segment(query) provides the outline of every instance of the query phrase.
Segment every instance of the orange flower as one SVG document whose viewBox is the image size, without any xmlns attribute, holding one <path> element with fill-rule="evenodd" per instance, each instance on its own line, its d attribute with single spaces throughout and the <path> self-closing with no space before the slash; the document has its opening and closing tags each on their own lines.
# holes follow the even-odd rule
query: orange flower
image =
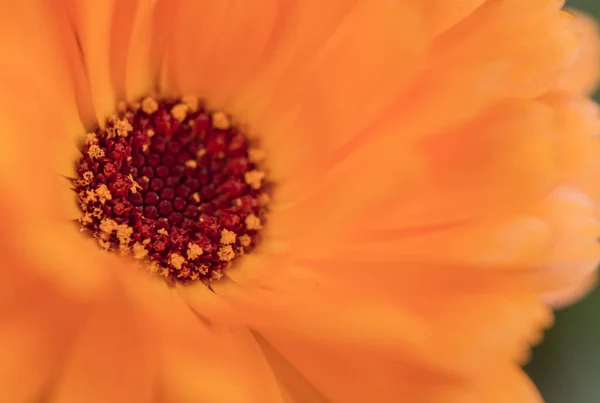
<svg viewBox="0 0 600 403">
<path fill-rule="evenodd" d="M 561 3 L 553 0 L 434 0 L 235 1 L 155 0 L 88 1 L 26 0 L 0 6 L 0 49 L 4 58 L 0 72 L 0 200 L 2 271 L 0 295 L 0 400 L 15 403 L 45 399 L 56 403 L 133 402 L 533 402 L 541 399 L 518 367 L 551 319 L 550 305 L 570 303 L 592 286 L 600 251 L 596 203 L 599 162 L 597 107 L 586 97 L 596 83 L 598 66 L 595 28 L 586 18 L 559 10 Z M 265 171 L 252 162 L 238 173 L 244 193 L 268 207 L 245 214 L 244 224 L 224 225 L 223 214 L 241 203 L 218 191 L 205 215 L 215 227 L 205 234 L 200 217 L 182 236 L 197 236 L 188 244 L 164 238 L 184 222 L 165 216 L 170 225 L 146 238 L 136 220 L 159 221 L 146 197 L 156 165 L 145 165 L 149 183 L 132 170 L 135 137 L 150 148 L 178 126 L 198 148 L 198 156 L 179 161 L 185 172 L 212 172 L 202 183 L 210 187 L 230 178 L 225 166 L 233 157 L 225 149 L 213 155 L 201 136 L 222 136 L 230 148 L 234 122 L 261 150 L 242 148 L 241 159 L 264 160 Z M 194 133 L 185 105 L 171 110 L 167 123 L 147 122 L 167 109 L 162 100 L 191 94 L 201 96 L 215 114 L 206 129 Z M 104 253 L 92 233 L 107 248 L 154 262 L 154 277 L 118 253 Z M 129 148 L 120 156 L 106 138 L 122 139 Z M 98 126 L 99 143 L 84 144 L 85 134 Z M 207 197 L 199 192 L 181 206 L 200 206 Z M 154 93 L 145 105 L 119 106 L 118 101 L 137 102 Z M 142 204 L 127 205 L 134 192 L 145 195 Z M 111 176 L 115 167 L 121 169 L 118 192 Z M 258 193 L 268 183 L 275 184 L 269 198 Z M 89 171 L 74 170 L 89 158 Z M 80 191 L 77 204 L 70 187 Z"/>
</svg>

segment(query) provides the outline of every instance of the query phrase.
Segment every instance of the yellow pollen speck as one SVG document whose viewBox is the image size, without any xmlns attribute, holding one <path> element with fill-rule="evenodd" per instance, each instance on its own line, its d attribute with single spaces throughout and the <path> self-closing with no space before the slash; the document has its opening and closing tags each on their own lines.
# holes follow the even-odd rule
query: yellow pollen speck
<svg viewBox="0 0 600 403">
<path fill-rule="evenodd" d="M 93 222 L 92 215 L 89 213 L 85 213 L 83 216 L 78 219 L 80 223 L 85 224 L 89 224 Z"/>
<path fill-rule="evenodd" d="M 133 254 L 134 258 L 139 260 L 144 258 L 148 255 L 148 251 L 145 249 L 144 245 L 137 242 L 133 245 Z"/>
<path fill-rule="evenodd" d="M 270 201 L 271 199 L 270 195 L 266 193 L 263 193 L 258 196 L 257 200 L 260 205 L 263 206 L 267 205 Z"/>
<path fill-rule="evenodd" d="M 149 145 L 147 144 L 143 144 L 141 148 L 143 152 L 147 152 L 149 149 Z"/>
<path fill-rule="evenodd" d="M 195 272 L 191 274 L 190 279 L 193 281 L 198 280 L 200 276 L 199 273 Z"/>
<path fill-rule="evenodd" d="M 197 166 L 197 162 L 194 160 L 189 160 L 185 162 L 185 166 L 191 168 L 196 168 Z"/>
<path fill-rule="evenodd" d="M 129 246 L 125 244 L 120 244 L 119 247 L 120 254 L 121 256 L 125 256 L 129 255 L 129 254 L 131 250 Z"/>
<path fill-rule="evenodd" d="M 102 204 L 105 204 L 107 200 L 112 200 L 112 194 L 111 194 L 109 189 L 108 188 L 105 184 L 101 184 L 96 190 L 96 194 L 98 195 L 99 199 Z"/>
<path fill-rule="evenodd" d="M 115 129 L 117 134 L 121 137 L 127 137 L 129 133 L 129 132 L 133 130 L 133 128 L 129 121 L 126 119 L 122 119 L 117 121 L 114 125 L 114 129 Z"/>
<path fill-rule="evenodd" d="M 177 278 L 183 278 L 188 277 L 190 273 L 190 269 L 186 267 L 177 275 Z"/>
<path fill-rule="evenodd" d="M 102 217 L 103 213 L 102 209 L 99 207 L 95 207 L 92 213 L 92 216 L 97 219 L 100 219 Z"/>
<path fill-rule="evenodd" d="M 99 200 L 95 192 L 96 191 L 86 190 L 84 195 L 82 191 L 82 193 L 80 193 L 80 197 L 83 199 L 84 205 L 87 203 L 93 203 Z M 84 210 L 87 210 L 87 205 L 86 207 Z"/>
<path fill-rule="evenodd" d="M 96 133 L 91 132 L 86 134 L 85 144 L 90 145 L 96 144 L 98 143 L 98 139 Z"/>
<path fill-rule="evenodd" d="M 193 200 L 197 203 L 201 202 L 199 201 L 201 200 L 198 192 L 194 192 L 191 197 L 192 197 Z"/>
<path fill-rule="evenodd" d="M 132 185 L 130 189 L 131 193 L 135 194 L 138 190 L 142 190 L 142 188 L 135 180 L 131 174 L 128 175 L 128 176 L 132 183 Z"/>
<path fill-rule="evenodd" d="M 168 236 L 168 232 L 165 228 L 161 228 L 157 230 L 157 233 L 161 235 Z"/>
<path fill-rule="evenodd" d="M 173 106 L 170 112 L 173 117 L 180 123 L 184 121 L 187 115 L 189 109 L 187 105 L 183 103 L 180 103 L 174 106 Z"/>
<path fill-rule="evenodd" d="M 215 280 L 218 280 L 222 278 L 223 276 L 223 272 L 219 269 L 214 271 L 211 273 L 211 278 Z"/>
<path fill-rule="evenodd" d="M 226 245 L 221 247 L 217 253 L 218 256 L 221 261 L 230 261 L 234 259 L 235 255 L 235 253 L 231 245 Z"/>
<path fill-rule="evenodd" d="M 141 106 L 143 111 L 148 114 L 152 114 L 158 110 L 158 104 L 154 98 L 150 97 L 146 97 L 142 102 L 142 106 Z"/>
<path fill-rule="evenodd" d="M 169 273 L 169 269 L 167 268 L 162 268 L 160 275 L 165 276 L 163 277 L 168 277 Z"/>
<path fill-rule="evenodd" d="M 194 259 L 201 255 L 202 255 L 203 251 L 201 247 L 199 245 L 192 243 L 188 243 L 187 255 L 189 259 Z"/>
<path fill-rule="evenodd" d="M 100 230 L 104 233 L 109 235 L 113 233 L 112 232 L 116 231 L 119 225 L 113 220 L 108 218 L 104 218 L 106 219 L 101 220 L 99 227 Z"/>
<path fill-rule="evenodd" d="M 192 113 L 197 111 L 199 107 L 199 101 L 198 97 L 192 95 L 188 95 L 183 97 L 182 98 L 181 100 L 183 104 L 184 104 L 188 107 L 190 112 L 192 112 Z"/>
<path fill-rule="evenodd" d="M 261 171 L 255 170 L 244 173 L 244 177 L 246 182 L 251 188 L 255 189 L 255 190 L 260 188 L 262 184 L 262 180 L 264 179 L 265 175 L 265 173 Z"/>
<path fill-rule="evenodd" d="M 88 154 L 92 159 L 104 157 L 105 156 L 105 152 L 99 146 L 95 144 L 94 144 L 90 146 L 88 150 Z"/>
<path fill-rule="evenodd" d="M 194 127 L 195 123 L 195 121 L 190 119 L 187 123 L 189 127 Z"/>
<path fill-rule="evenodd" d="M 221 232 L 220 243 L 224 245 L 234 244 L 236 241 L 236 237 L 237 237 L 236 233 L 226 229 L 223 229 Z"/>
<path fill-rule="evenodd" d="M 171 264 L 175 269 L 180 270 L 181 270 L 183 263 L 185 263 L 185 258 L 180 255 L 176 253 L 172 253 L 169 258 L 169 264 Z"/>
<path fill-rule="evenodd" d="M 80 205 L 84 211 L 88 211 L 88 204 L 96 202 L 98 200 L 97 197 L 96 193 L 93 191 L 88 190 L 84 192 L 82 192 L 78 195 L 82 198 L 82 203 L 81 201 Z"/>
<path fill-rule="evenodd" d="M 196 153 L 196 156 L 199 157 L 201 157 L 207 153 L 206 149 L 202 148 L 203 149 L 199 149 Z"/>
<path fill-rule="evenodd" d="M 110 242 L 100 239 L 98 241 L 101 248 L 102 249 L 108 251 L 110 248 L 111 247 Z"/>
<path fill-rule="evenodd" d="M 150 138 L 154 136 L 155 135 L 155 131 L 152 129 L 148 129 L 146 133 L 149 138 L 150 136 Z"/>
<path fill-rule="evenodd" d="M 83 173 L 82 177 L 86 185 L 87 184 L 88 184 L 93 180 L 94 176 L 93 172 L 89 171 L 87 171 Z"/>
<path fill-rule="evenodd" d="M 204 264 L 203 264 L 197 268 L 197 269 L 200 274 L 205 275 L 208 273 L 208 269 L 209 269 L 208 265 Z"/>
<path fill-rule="evenodd" d="M 265 156 L 265 154 L 263 150 L 255 148 L 250 148 L 248 151 L 248 158 L 250 162 L 255 163 L 259 163 L 264 160 Z"/>
<path fill-rule="evenodd" d="M 244 234 L 239 237 L 239 242 L 241 246 L 246 247 L 250 246 L 251 242 L 251 238 L 248 234 Z"/>
<path fill-rule="evenodd" d="M 250 230 L 258 230 L 262 228 L 262 226 L 260 218 L 253 214 L 251 214 L 247 216 L 245 220 L 246 228 Z"/>
<path fill-rule="evenodd" d="M 120 224 L 117 228 L 117 237 L 121 246 L 126 246 L 130 243 L 131 239 L 131 236 L 133 232 L 133 228 L 132 228 L 125 224 Z"/>
<path fill-rule="evenodd" d="M 231 126 L 230 120 L 229 119 L 224 112 L 214 112 L 212 115 L 212 126 L 217 129 L 224 130 L 228 130 Z"/>
<path fill-rule="evenodd" d="M 152 262 L 149 266 L 149 271 L 152 273 L 156 273 L 160 270 L 160 266 L 155 262 Z"/>
</svg>

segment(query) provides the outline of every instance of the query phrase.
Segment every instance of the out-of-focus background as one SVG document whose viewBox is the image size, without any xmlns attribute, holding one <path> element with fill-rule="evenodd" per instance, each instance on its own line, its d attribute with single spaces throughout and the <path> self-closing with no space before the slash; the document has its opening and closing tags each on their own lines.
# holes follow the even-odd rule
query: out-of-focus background
<svg viewBox="0 0 600 403">
<path fill-rule="evenodd" d="M 526 369 L 540 390 L 547 403 L 600 403 L 600 288 L 575 305 L 556 313 L 556 325 L 547 332 L 544 342 L 534 350 L 532 360 Z M 594 16 L 600 21 L 600 0 L 567 0 L 566 5 L 571 8 L 576 8 Z M 600 94 L 596 94 L 596 99 L 600 102 Z"/>
</svg>

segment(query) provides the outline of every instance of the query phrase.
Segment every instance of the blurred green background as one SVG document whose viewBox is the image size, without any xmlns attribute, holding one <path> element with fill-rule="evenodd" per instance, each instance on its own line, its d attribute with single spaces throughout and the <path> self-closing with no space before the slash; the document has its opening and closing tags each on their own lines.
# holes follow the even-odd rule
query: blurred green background
<svg viewBox="0 0 600 403">
<path fill-rule="evenodd" d="M 575 305 L 556 313 L 556 325 L 547 332 L 544 342 L 534 350 L 532 362 L 525 368 L 538 386 L 547 403 L 600 403 L 600 288 L 593 293 Z M 571 0 L 566 2 L 567 6 L 585 11 L 600 20 L 600 0 Z M 600 93 L 595 98 L 600 101 Z"/>
</svg>

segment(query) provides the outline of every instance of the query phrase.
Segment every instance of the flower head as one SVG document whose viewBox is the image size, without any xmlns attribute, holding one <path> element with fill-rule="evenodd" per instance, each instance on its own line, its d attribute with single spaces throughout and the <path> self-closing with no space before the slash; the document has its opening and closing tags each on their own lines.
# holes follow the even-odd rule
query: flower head
<svg viewBox="0 0 600 403">
<path fill-rule="evenodd" d="M 0 218 L 2 222 L 0 304 L 0 401 L 20 402 L 46 398 L 60 402 L 398 402 L 535 402 L 540 398 L 518 367 L 551 319 L 550 306 L 571 302 L 591 287 L 600 254 L 598 212 L 598 109 L 587 97 L 597 80 L 597 45 L 594 27 L 585 17 L 561 10 L 556 0 L 454 1 L 268 1 L 254 2 L 29 0 L 0 7 L 0 48 L 7 57 L 0 72 Z"/>
</svg>

